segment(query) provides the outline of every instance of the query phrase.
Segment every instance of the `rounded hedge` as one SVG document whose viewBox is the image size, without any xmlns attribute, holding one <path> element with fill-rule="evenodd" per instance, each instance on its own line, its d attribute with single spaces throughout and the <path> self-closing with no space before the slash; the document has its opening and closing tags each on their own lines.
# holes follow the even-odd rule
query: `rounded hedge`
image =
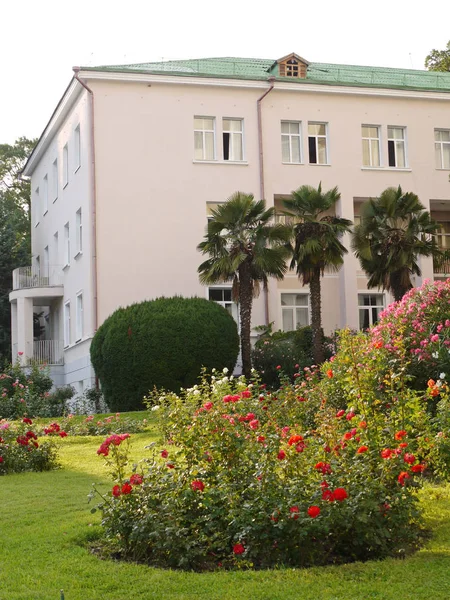
<svg viewBox="0 0 450 600">
<path fill-rule="evenodd" d="M 195 385 L 203 366 L 208 370 L 214 369 L 234 368 L 239 350 L 239 338 L 235 321 L 225 308 L 214 302 L 199 298 L 165 297 L 134 304 L 117 310 L 100 326 L 93 339 L 90 351 L 92 364 L 99 379 L 107 402 L 111 410 L 141 410 L 143 397 L 155 387 L 175 391 Z"/>
</svg>

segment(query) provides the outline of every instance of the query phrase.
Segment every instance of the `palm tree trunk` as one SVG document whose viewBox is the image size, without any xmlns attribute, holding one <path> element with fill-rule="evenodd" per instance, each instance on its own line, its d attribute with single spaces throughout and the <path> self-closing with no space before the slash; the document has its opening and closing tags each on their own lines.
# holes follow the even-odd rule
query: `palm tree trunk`
<svg viewBox="0 0 450 600">
<path fill-rule="evenodd" d="M 393 294 L 394 298 L 396 302 L 401 300 L 406 292 L 413 287 L 411 283 L 408 287 L 405 287 L 404 282 L 404 278 L 402 278 L 402 272 L 398 271 L 391 274 L 390 281 L 391 290 Z"/>
<path fill-rule="evenodd" d="M 324 359 L 324 354 L 322 340 L 321 313 L 321 277 L 320 270 L 316 270 L 313 275 L 310 281 L 311 311 L 311 327 L 312 331 L 313 353 L 314 362 L 318 365 L 322 363 Z"/>
<path fill-rule="evenodd" d="M 240 313 L 240 326 L 241 350 L 243 369 L 243 373 L 248 381 L 251 375 L 251 317 L 253 297 L 253 292 L 250 268 L 250 264 L 244 261 L 239 268 L 239 291 Z"/>
</svg>

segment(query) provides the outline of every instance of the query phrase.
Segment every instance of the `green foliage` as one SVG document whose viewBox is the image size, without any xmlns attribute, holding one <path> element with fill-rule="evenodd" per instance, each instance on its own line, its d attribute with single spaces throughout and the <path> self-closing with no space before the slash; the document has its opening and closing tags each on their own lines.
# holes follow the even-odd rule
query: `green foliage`
<svg viewBox="0 0 450 600">
<path fill-rule="evenodd" d="M 176 390 L 193 385 L 199 376 L 202 367 L 233 369 L 237 358 L 239 341 L 235 321 L 225 309 L 217 304 L 200 298 L 187 298 L 175 297 L 158 299 L 118 309 L 98 329 L 91 346 L 91 358 L 96 374 L 99 378 L 106 401 L 113 411 L 122 411 L 142 408 L 142 398 L 154 387 Z"/>
<path fill-rule="evenodd" d="M 427 56 L 425 60 L 425 67 L 431 71 L 450 72 L 450 40 L 447 45 L 445 50 L 439 50 L 433 49 Z"/>
<path fill-rule="evenodd" d="M 26 471 L 45 471 L 53 469 L 58 466 L 57 454 L 57 449 L 55 445 L 52 441 L 41 441 L 33 429 L 31 419 L 26 418 L 22 421 L 10 422 L 3 420 L 0 423 L 0 475 L 15 473 Z"/>
<path fill-rule="evenodd" d="M 368 277 L 368 288 L 381 287 L 393 293 L 395 300 L 399 301 L 412 286 L 411 275 L 422 275 L 418 261 L 420 256 L 436 256 L 440 254 L 433 234 L 437 233 L 438 227 L 415 194 L 408 192 L 404 193 L 399 185 L 398 189 L 391 187 L 383 191 L 378 199 L 370 199 L 361 205 L 361 223 L 354 228 L 352 244 L 355 253 Z"/>
<path fill-rule="evenodd" d="M 103 416 L 93 415 L 83 416 L 81 420 L 75 415 L 71 413 L 58 420 L 58 424 L 61 430 L 65 431 L 69 436 L 102 436 L 114 434 L 131 433 L 139 433 L 146 429 L 148 424 L 147 419 L 136 419 L 129 416 L 124 416 L 118 413 L 114 415 Z M 41 425 L 43 431 L 47 425 Z"/>
<path fill-rule="evenodd" d="M 420 541 L 421 519 L 415 491 L 422 481 L 422 465 L 398 443 L 407 438 L 414 452 L 415 436 L 412 429 L 401 432 L 395 411 L 375 414 L 371 411 L 370 399 L 360 398 L 356 408 L 346 408 L 339 413 L 327 403 L 325 386 L 321 391 L 321 400 L 317 402 L 317 379 L 286 384 L 274 394 L 260 388 L 258 381 L 247 386 L 243 378 L 237 381 L 215 372 L 210 382 L 206 381 L 180 394 L 160 395 L 158 413 L 166 441 L 165 448 L 143 463 L 141 471 L 132 474 L 122 450 L 115 462 L 116 441 L 106 439 L 97 452 L 107 457 L 115 484 L 110 494 L 103 496 L 101 506 L 105 536 L 112 549 L 123 557 L 159 566 L 201 570 L 236 568 L 315 565 L 384 557 L 415 549 Z M 388 460 L 380 452 L 393 448 Z M 313 407 L 314 425 L 310 426 L 311 403 Z"/>
<path fill-rule="evenodd" d="M 311 327 L 302 327 L 294 331 L 286 332 L 279 331 L 268 335 L 263 335 L 257 342 L 253 351 L 252 357 L 254 368 L 259 372 L 262 382 L 272 389 L 277 389 L 280 385 L 280 375 L 287 376 L 291 381 L 307 368 L 311 367 L 314 363 Z M 325 337 L 322 330 L 322 338 L 321 343 L 325 350 L 325 358 L 330 358 L 333 346 L 330 339 Z"/>
<path fill-rule="evenodd" d="M 54 409 L 58 412 L 59 401 L 58 394 L 55 399 L 50 392 L 53 382 L 45 368 L 35 365 L 27 371 L 23 369 L 17 363 L 6 368 L 0 375 L 0 418 L 16 419 L 25 416 L 31 417 L 42 416 L 51 416 Z"/>
</svg>

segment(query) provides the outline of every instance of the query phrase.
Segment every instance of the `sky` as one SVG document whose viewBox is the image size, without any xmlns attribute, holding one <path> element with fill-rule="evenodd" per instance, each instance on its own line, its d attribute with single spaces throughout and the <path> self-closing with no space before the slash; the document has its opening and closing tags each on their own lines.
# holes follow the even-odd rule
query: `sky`
<svg viewBox="0 0 450 600">
<path fill-rule="evenodd" d="M 311 62 L 318 62 L 423 69 L 425 57 L 433 49 L 444 49 L 450 38 L 450 0 L 436 0 L 428 5 L 416 0 L 381 0 L 371 3 L 360 0 L 308 0 L 286 0 L 275 3 L 251 0 L 227 0 L 223 2 L 199 0 L 183 1 L 127 0 L 78 0 L 71 2 L 60 0 L 2 0 L 0 14 L 0 143 L 13 143 L 20 136 L 39 137 L 72 76 L 72 67 L 134 63 L 174 59 L 228 56 L 277 59 L 293 51 Z"/>
</svg>

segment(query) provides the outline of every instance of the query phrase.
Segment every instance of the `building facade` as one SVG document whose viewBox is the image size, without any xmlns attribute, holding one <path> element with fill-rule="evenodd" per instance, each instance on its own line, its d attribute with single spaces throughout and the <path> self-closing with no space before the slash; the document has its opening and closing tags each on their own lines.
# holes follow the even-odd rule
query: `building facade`
<svg viewBox="0 0 450 600">
<path fill-rule="evenodd" d="M 283 198 L 302 185 L 338 187 L 342 197 L 336 210 L 340 216 L 357 221 L 361 203 L 392 185 L 415 193 L 441 226 L 440 244 L 446 248 L 450 243 L 450 73 L 310 63 L 294 53 L 278 60 L 225 58 L 192 60 L 92 68 L 74 68 L 74 75 L 25 167 L 24 175 L 32 179 L 32 265 L 14 271 L 14 289 L 11 294 L 13 351 L 25 365 L 34 360 L 50 363 L 55 385 L 73 384 L 79 393 L 92 384 L 94 375 L 89 360 L 89 345 L 98 326 L 118 307 L 161 296 L 204 296 L 221 303 L 237 315 L 228 285 L 205 288 L 198 282 L 197 267 L 203 259 L 196 248 L 204 235 L 209 212 L 236 191 L 252 193 L 281 212 Z M 381 290 L 367 290 L 366 279 L 350 250 L 340 271 L 323 275 L 323 322 L 326 332 L 345 326 L 356 328 L 370 326 L 392 298 Z M 268 293 L 254 301 L 253 325 L 274 322 L 274 329 L 291 329 L 309 322 L 309 289 L 303 288 L 293 271 L 282 282 L 270 281 Z M 435 269 L 430 258 L 421 262 L 423 280 L 450 276 L 448 264 Z M 37 340 L 33 336 L 33 314 L 38 314 L 45 331 Z"/>
</svg>

